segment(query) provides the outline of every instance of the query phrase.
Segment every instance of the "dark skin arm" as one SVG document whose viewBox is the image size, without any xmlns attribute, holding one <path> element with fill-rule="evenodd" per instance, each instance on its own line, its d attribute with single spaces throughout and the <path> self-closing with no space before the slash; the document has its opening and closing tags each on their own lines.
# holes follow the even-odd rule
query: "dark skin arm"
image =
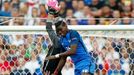
<svg viewBox="0 0 134 75">
<path fill-rule="evenodd" d="M 75 44 L 76 45 L 71 45 L 70 49 L 71 48 L 72 49 L 65 52 L 61 53 L 60 52 L 60 56 L 70 56 L 75 54 L 76 52 L 77 45 Z"/>
<path fill-rule="evenodd" d="M 70 49 L 71 47 L 71 49 L 65 52 L 59 54 L 60 57 L 65 57 L 70 56 L 75 54 L 76 52 L 77 45 L 75 44 L 76 45 L 71 45 Z M 46 60 L 50 60 L 55 59 L 57 58 L 53 55 L 51 56 L 46 57 Z"/>
<path fill-rule="evenodd" d="M 67 57 L 65 56 L 63 57 L 61 57 L 61 58 L 58 65 L 56 69 L 57 72 L 61 71 L 61 70 L 65 64 L 66 60 Z"/>
</svg>

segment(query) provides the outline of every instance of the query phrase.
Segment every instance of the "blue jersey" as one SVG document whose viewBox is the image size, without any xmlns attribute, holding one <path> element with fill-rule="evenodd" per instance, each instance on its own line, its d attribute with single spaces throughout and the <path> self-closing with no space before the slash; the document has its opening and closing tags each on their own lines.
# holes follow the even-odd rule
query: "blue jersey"
<svg viewBox="0 0 134 75">
<path fill-rule="evenodd" d="M 76 52 L 74 55 L 71 55 L 71 59 L 73 60 L 75 67 L 75 75 L 81 75 L 84 71 L 85 73 L 85 71 L 90 73 L 93 74 L 94 74 L 96 66 L 92 58 L 87 51 L 87 50 L 83 42 L 81 37 L 77 31 L 73 30 L 69 30 L 67 34 L 65 35 L 67 36 L 64 36 L 60 37 L 60 41 L 62 44 L 62 45 L 66 51 L 69 50 L 70 50 L 70 46 L 72 45 L 76 45 L 77 43 L 77 47 Z"/>
<path fill-rule="evenodd" d="M 76 44 L 77 44 L 77 46 L 76 53 L 73 55 L 71 57 L 74 63 L 74 64 L 78 64 L 76 63 L 85 59 L 89 60 L 90 62 L 91 58 L 91 57 L 87 51 L 85 46 L 83 42 L 81 37 L 77 31 L 73 30 L 69 30 L 67 34 L 65 35 L 67 36 L 64 36 L 60 37 L 60 41 L 62 44 L 62 45 L 65 49 L 66 50 L 71 50 L 69 49 L 71 45 Z"/>
</svg>

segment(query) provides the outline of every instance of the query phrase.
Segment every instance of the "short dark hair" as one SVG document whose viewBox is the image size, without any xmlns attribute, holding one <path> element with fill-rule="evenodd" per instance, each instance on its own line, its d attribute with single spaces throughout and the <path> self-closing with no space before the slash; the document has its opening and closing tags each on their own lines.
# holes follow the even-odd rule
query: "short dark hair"
<svg viewBox="0 0 134 75">
<path fill-rule="evenodd" d="M 59 21 L 55 23 L 56 28 L 62 25 L 63 25 L 63 21 Z"/>
<path fill-rule="evenodd" d="M 54 23 L 54 24 L 56 28 L 60 26 L 61 25 L 65 25 L 66 23 L 64 19 L 60 17 L 56 19 Z"/>
<path fill-rule="evenodd" d="M 56 32 L 60 31 L 62 29 L 59 27 L 65 26 L 63 25 L 67 25 L 65 24 L 67 23 L 62 20 L 55 23 Z"/>
</svg>

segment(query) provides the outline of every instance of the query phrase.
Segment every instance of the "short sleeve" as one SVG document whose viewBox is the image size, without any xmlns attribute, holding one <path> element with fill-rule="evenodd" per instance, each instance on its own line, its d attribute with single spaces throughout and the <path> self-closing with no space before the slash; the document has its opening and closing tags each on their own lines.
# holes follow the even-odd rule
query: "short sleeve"
<svg viewBox="0 0 134 75">
<path fill-rule="evenodd" d="M 70 35 L 71 45 L 77 45 L 79 40 L 79 33 L 76 31 L 72 31 Z"/>
</svg>

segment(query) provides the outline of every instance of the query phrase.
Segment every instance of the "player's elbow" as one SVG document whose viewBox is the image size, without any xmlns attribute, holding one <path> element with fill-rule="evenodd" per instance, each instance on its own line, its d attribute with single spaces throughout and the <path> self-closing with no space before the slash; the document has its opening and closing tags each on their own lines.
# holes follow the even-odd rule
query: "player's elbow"
<svg viewBox="0 0 134 75">
<path fill-rule="evenodd" d="M 76 50 L 72 50 L 70 53 L 70 55 L 72 55 L 76 54 Z"/>
<path fill-rule="evenodd" d="M 78 45 L 72 45 L 70 49 L 72 50 L 70 50 L 72 55 L 76 54 L 77 46 Z"/>
</svg>

